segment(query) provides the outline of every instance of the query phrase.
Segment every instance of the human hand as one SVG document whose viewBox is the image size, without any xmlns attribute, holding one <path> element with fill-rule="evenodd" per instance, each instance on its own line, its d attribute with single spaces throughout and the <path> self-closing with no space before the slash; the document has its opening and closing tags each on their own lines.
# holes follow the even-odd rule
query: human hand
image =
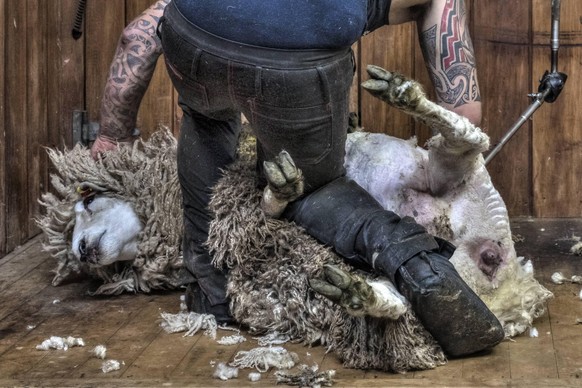
<svg viewBox="0 0 582 388">
<path fill-rule="evenodd" d="M 90 152 L 93 159 L 97 160 L 100 154 L 109 151 L 117 150 L 120 145 L 125 144 L 131 144 L 127 141 L 118 141 L 113 139 L 106 136 L 98 135 L 91 148 Z"/>
</svg>

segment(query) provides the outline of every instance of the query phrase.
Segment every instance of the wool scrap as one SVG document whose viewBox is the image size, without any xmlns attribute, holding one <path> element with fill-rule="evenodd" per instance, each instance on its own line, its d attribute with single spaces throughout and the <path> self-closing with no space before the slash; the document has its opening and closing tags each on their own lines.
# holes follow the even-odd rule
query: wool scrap
<svg viewBox="0 0 582 388">
<path fill-rule="evenodd" d="M 118 370 L 122 367 L 121 366 L 122 362 L 120 362 L 116 360 L 110 359 L 112 360 L 107 360 L 102 363 L 102 365 L 101 369 L 103 373 L 107 373 Z"/>
<path fill-rule="evenodd" d="M 246 351 L 239 351 L 235 356 L 233 362 L 229 365 L 241 368 L 255 368 L 262 373 L 268 371 L 270 367 L 274 367 L 278 369 L 289 369 L 294 367 L 299 358 L 297 354 L 293 352 L 289 352 L 282 347 L 259 347 Z"/>
<path fill-rule="evenodd" d="M 582 242 L 578 242 L 570 248 L 570 252 L 573 254 L 580 256 L 582 256 Z"/>
<path fill-rule="evenodd" d="M 75 338 L 70 336 L 65 338 L 56 336 L 52 336 L 48 339 L 44 340 L 41 344 L 36 346 L 36 350 L 50 350 L 48 349 L 65 350 L 65 352 L 68 348 L 77 346 L 81 347 L 86 346 L 82 338 Z"/>
<path fill-rule="evenodd" d="M 265 346 L 280 345 L 288 342 L 292 339 L 290 335 L 283 333 L 279 333 L 278 331 L 274 331 L 263 336 L 257 337 L 253 337 L 253 339 L 257 340 L 259 346 Z"/>
<path fill-rule="evenodd" d="M 221 345 L 234 345 L 239 344 L 246 341 L 245 337 L 239 334 L 236 334 L 228 336 L 224 336 L 220 339 L 216 342 Z"/>
<path fill-rule="evenodd" d="M 556 272 L 551 275 L 551 279 L 553 283 L 558 284 L 570 283 L 577 284 L 582 284 L 582 276 L 578 275 L 573 275 L 569 278 L 564 275 L 564 274 L 560 272 Z"/>
<path fill-rule="evenodd" d="M 103 345 L 98 345 L 93 349 L 93 353 L 97 358 L 101 359 L 105 359 L 106 357 L 106 352 L 107 350 L 105 346 Z"/>
<path fill-rule="evenodd" d="M 213 376 L 214 378 L 219 379 L 225 381 L 233 378 L 237 378 L 238 376 L 238 368 L 234 367 L 231 367 L 222 362 L 221 362 L 216 365 L 216 367 Z"/>
<path fill-rule="evenodd" d="M 174 314 L 163 312 L 161 314 L 162 321 L 159 325 L 168 333 L 173 333 L 186 331 L 185 336 L 194 336 L 199 330 L 204 330 L 204 334 L 216 340 L 217 323 L 214 315 L 208 314 L 201 314 L 193 312 L 187 312 L 181 311 L 180 313 Z"/>
<path fill-rule="evenodd" d="M 294 386 L 318 388 L 325 386 L 333 386 L 333 378 L 336 372 L 335 370 L 330 370 L 319 372 L 319 367 L 316 365 L 310 367 L 306 365 L 300 365 L 300 372 L 296 374 L 292 374 L 281 371 L 274 372 L 277 379 L 277 384 L 285 384 Z"/>
</svg>

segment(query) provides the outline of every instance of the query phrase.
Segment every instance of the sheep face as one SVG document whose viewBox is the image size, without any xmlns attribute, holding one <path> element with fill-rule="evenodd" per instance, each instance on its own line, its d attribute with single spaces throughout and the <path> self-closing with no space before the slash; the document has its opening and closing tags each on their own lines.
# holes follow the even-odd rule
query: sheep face
<svg viewBox="0 0 582 388">
<path fill-rule="evenodd" d="M 84 199 L 75 204 L 75 225 L 73 233 L 72 249 L 73 253 L 78 260 L 93 267 L 99 267 L 108 265 L 118 261 L 134 260 L 138 252 L 139 235 L 142 229 L 140 221 L 132 207 L 126 202 L 98 194 Z"/>
</svg>

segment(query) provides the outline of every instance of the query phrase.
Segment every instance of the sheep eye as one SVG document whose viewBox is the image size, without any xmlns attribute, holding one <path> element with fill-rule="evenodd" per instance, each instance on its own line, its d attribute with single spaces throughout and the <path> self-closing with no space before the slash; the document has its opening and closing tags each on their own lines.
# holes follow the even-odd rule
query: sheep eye
<svg viewBox="0 0 582 388">
<path fill-rule="evenodd" d="M 82 239 L 79 244 L 79 251 L 81 255 L 85 255 L 87 252 L 87 248 L 85 239 Z"/>
<path fill-rule="evenodd" d="M 94 200 L 94 196 L 89 196 L 83 199 L 83 205 L 86 210 L 89 210 L 88 207 Z"/>
</svg>

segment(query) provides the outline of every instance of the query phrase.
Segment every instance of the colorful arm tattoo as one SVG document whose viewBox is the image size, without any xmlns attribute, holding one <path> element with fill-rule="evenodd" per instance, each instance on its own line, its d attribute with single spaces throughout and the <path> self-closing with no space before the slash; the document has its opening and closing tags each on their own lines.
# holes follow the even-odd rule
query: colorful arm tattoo
<svg viewBox="0 0 582 388">
<path fill-rule="evenodd" d="M 121 141 L 129 139 L 135 126 L 139 106 L 155 70 L 158 59 L 162 52 L 161 43 L 157 35 L 156 30 L 164 9 L 170 0 L 159 0 L 126 27 L 121 37 L 113 60 L 110 69 L 102 100 L 100 114 L 100 135 L 115 140 Z"/>
<path fill-rule="evenodd" d="M 467 26 L 467 16 L 463 1 L 447 0 L 442 15 L 440 26 L 435 25 L 423 31 L 420 38 L 424 57 L 437 93 L 439 100 L 454 107 L 481 100 L 476 70 L 474 51 Z"/>
</svg>

